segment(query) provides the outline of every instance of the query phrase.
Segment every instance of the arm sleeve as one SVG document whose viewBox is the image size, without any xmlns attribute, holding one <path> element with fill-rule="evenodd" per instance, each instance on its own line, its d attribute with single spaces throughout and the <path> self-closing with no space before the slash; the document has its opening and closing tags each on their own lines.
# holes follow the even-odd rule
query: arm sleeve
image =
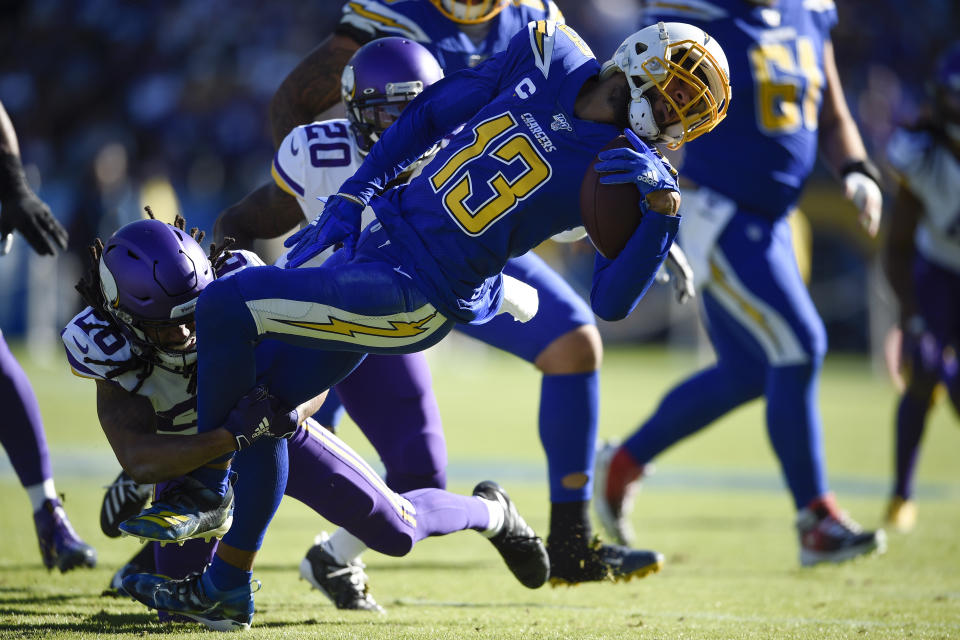
<svg viewBox="0 0 960 640">
<path fill-rule="evenodd" d="M 405 108 L 400 118 L 385 131 L 355 174 L 342 185 L 338 191 L 356 196 L 366 203 L 400 173 L 446 134 L 469 119 L 487 105 L 497 94 L 505 52 L 489 58 L 476 68 L 463 70 L 442 79 L 429 87 Z"/>
<path fill-rule="evenodd" d="M 647 211 L 637 229 L 619 255 L 611 261 L 597 253 L 591 295 L 591 306 L 595 314 L 605 320 L 611 321 L 623 319 L 631 313 L 650 286 L 668 253 L 679 228 L 680 218 Z"/>
</svg>

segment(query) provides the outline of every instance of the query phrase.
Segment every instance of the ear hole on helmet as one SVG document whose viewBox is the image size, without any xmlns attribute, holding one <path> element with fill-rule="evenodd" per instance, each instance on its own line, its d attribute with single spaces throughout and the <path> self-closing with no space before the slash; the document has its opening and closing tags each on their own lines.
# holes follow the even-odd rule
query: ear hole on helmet
<svg viewBox="0 0 960 640">
<path fill-rule="evenodd" d="M 641 42 L 637 42 L 636 44 L 635 42 L 635 53 L 638 55 L 642 54 L 648 49 L 647 45 Z"/>
</svg>

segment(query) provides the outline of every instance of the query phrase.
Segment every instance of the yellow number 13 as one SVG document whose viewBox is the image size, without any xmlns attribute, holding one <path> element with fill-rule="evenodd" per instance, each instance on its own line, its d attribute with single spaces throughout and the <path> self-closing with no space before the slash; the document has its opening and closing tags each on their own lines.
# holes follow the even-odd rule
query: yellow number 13
<svg viewBox="0 0 960 640">
<path fill-rule="evenodd" d="M 755 82 L 759 126 L 765 132 L 773 135 L 794 132 L 801 126 L 816 131 L 819 105 L 824 81 L 824 75 L 818 65 L 813 45 L 809 38 L 801 37 L 796 40 L 796 51 L 786 43 L 767 43 L 755 45 L 749 52 Z"/>
<path fill-rule="evenodd" d="M 507 132 L 518 125 L 512 113 L 504 113 L 474 126 L 474 141 L 454 154 L 430 177 L 434 192 L 441 193 L 444 207 L 467 235 L 480 235 L 499 219 L 514 209 L 519 201 L 530 195 L 546 182 L 551 174 L 551 168 L 527 136 L 519 132 L 494 145 Z M 509 165 L 518 160 L 523 163 L 524 170 L 510 182 L 499 170 L 491 176 L 476 175 L 479 171 L 468 169 L 458 180 L 451 182 L 463 166 L 484 155 L 495 158 L 505 165 Z M 487 182 L 494 194 L 473 211 L 465 202 L 474 192 L 474 184 Z"/>
</svg>

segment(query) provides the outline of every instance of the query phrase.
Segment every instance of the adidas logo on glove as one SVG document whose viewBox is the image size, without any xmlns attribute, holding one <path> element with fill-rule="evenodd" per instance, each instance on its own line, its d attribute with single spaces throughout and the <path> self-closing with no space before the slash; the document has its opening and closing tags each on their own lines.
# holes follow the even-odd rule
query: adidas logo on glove
<svg viewBox="0 0 960 640">
<path fill-rule="evenodd" d="M 252 434 L 252 439 L 256 439 L 264 435 L 268 435 L 270 430 L 270 423 L 268 419 L 264 417 L 256 428 Z"/>
</svg>

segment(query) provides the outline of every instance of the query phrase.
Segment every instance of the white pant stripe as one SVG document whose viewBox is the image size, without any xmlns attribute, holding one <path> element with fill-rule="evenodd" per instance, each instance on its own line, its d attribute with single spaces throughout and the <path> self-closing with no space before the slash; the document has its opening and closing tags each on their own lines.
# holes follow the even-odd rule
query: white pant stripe
<svg viewBox="0 0 960 640">
<path fill-rule="evenodd" d="M 776 366 L 785 366 L 809 363 L 809 356 L 789 324 L 776 310 L 750 291 L 738 277 L 719 247 L 715 247 L 710 256 L 710 278 L 706 286 L 708 290 L 727 312 L 737 319 L 741 325 L 756 339 L 763 349 L 770 364 Z"/>
</svg>

